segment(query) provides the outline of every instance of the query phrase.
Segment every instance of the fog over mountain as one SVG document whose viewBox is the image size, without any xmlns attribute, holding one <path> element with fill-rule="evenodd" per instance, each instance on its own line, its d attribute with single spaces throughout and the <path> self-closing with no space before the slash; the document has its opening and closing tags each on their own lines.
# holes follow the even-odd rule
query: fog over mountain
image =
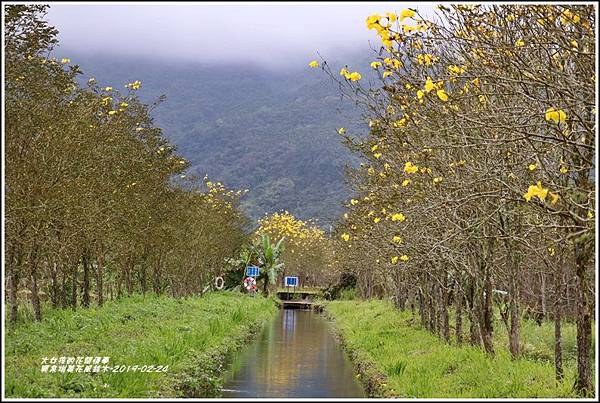
<svg viewBox="0 0 600 403">
<path fill-rule="evenodd" d="M 347 3 L 342 8 L 334 4 L 311 3 L 293 4 L 178 4 L 53 5 L 48 15 L 49 22 L 59 29 L 60 47 L 55 50 L 56 57 L 68 57 L 85 71 L 84 80 L 94 76 L 100 84 L 118 88 L 128 81 L 141 80 L 143 84 L 139 94 L 148 103 L 165 94 L 167 99 L 153 111 L 157 124 L 191 163 L 190 173 L 224 182 L 227 186 L 251 190 L 243 201 L 244 210 L 254 219 L 280 209 L 287 209 L 303 219 L 315 218 L 326 227 L 343 209 L 341 203 L 350 196 L 344 184 L 344 166 L 357 163 L 340 143 L 337 129 L 343 126 L 354 132 L 367 132 L 360 111 L 347 100 L 342 100 L 337 85 L 321 70 L 307 68 L 308 61 L 326 59 L 335 71 L 345 64 L 363 73 L 364 81 L 369 77 L 369 62 L 375 57 L 371 47 L 379 43 L 374 32 L 367 30 L 363 21 L 368 14 L 405 9 L 409 3 Z M 432 9 L 427 3 L 423 10 Z"/>
</svg>

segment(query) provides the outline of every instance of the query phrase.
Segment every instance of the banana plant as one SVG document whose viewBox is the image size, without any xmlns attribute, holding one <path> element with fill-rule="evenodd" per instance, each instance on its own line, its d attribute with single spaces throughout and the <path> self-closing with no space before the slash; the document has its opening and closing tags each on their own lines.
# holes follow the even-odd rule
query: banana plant
<svg viewBox="0 0 600 403">
<path fill-rule="evenodd" d="M 264 280 L 263 292 L 267 297 L 269 294 L 269 284 L 275 284 L 279 275 L 283 269 L 284 263 L 280 261 L 280 257 L 284 250 L 284 236 L 275 244 L 272 243 L 268 235 L 262 234 L 260 241 L 256 244 L 256 251 L 259 259 L 259 263 L 262 269 L 262 273 L 260 279 Z"/>
</svg>

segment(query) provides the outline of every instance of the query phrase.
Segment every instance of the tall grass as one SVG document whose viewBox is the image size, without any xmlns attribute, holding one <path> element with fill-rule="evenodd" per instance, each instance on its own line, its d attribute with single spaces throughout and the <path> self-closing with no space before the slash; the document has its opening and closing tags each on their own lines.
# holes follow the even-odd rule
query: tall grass
<svg viewBox="0 0 600 403">
<path fill-rule="evenodd" d="M 490 358 L 479 347 L 448 345 L 437 337 L 413 324 L 411 313 L 398 311 L 387 301 L 372 300 L 368 301 L 334 301 L 327 304 L 326 309 L 329 315 L 334 318 L 335 324 L 352 356 L 368 361 L 387 377 L 383 395 L 391 396 L 429 398 L 502 397 L 576 397 L 571 390 L 575 375 L 575 361 L 572 348 L 575 342 L 573 324 L 566 324 L 563 339 L 565 350 L 565 381 L 560 383 L 555 382 L 553 363 L 542 354 L 540 359 L 535 359 L 526 353 L 523 358 L 513 360 L 508 351 L 504 329 L 496 327 L 496 357 Z M 540 327 L 525 320 L 522 330 L 522 338 L 527 350 L 540 351 L 553 351 L 553 327 L 547 324 Z"/>
<path fill-rule="evenodd" d="M 5 351 L 6 364 L 5 387 L 7 397 L 138 397 L 212 395 L 218 388 L 218 376 L 225 356 L 242 343 L 249 333 L 271 317 L 276 310 L 273 301 L 258 297 L 254 298 L 237 293 L 221 292 L 208 294 L 201 298 L 192 297 L 183 299 L 137 295 L 106 303 L 103 307 L 76 310 L 49 310 L 41 323 L 21 321 L 17 326 L 6 330 Z M 136 365 L 169 365 L 167 373 L 145 373 L 135 372 L 113 373 L 41 373 L 41 364 L 43 356 L 109 356 L 111 364 Z M 197 384 L 191 385 L 190 374 Z"/>
</svg>

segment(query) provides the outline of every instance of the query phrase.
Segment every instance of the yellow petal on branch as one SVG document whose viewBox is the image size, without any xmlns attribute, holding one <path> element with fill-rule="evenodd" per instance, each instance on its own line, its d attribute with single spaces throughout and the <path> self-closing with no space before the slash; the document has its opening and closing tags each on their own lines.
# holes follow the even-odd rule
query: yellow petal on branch
<svg viewBox="0 0 600 403">
<path fill-rule="evenodd" d="M 556 124 L 563 123 L 566 119 L 566 113 L 561 109 L 557 109 L 553 107 L 550 107 L 545 113 L 545 119 L 548 121 L 552 121 Z"/>
<path fill-rule="evenodd" d="M 413 10 L 409 9 L 404 9 L 406 10 L 402 10 L 400 14 L 400 18 L 399 20 L 401 23 L 404 19 L 409 18 L 413 18 L 416 14 L 417 13 Z"/>
<path fill-rule="evenodd" d="M 446 102 L 448 100 L 448 96 L 444 90 L 442 89 L 438 90 L 437 89 L 437 94 L 438 98 L 444 102 Z"/>
</svg>

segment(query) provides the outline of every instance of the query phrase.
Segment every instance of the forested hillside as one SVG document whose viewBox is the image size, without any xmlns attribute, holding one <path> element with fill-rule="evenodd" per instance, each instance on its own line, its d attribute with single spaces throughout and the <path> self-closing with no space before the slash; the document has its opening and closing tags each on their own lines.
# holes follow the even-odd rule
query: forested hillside
<svg viewBox="0 0 600 403">
<path fill-rule="evenodd" d="M 150 102 L 165 94 L 166 99 L 152 112 L 157 124 L 177 147 L 179 153 L 191 162 L 189 173 L 202 177 L 206 174 L 230 187 L 250 189 L 241 206 L 251 218 L 255 219 L 267 213 L 287 209 L 304 219 L 315 218 L 325 227 L 333 217 L 340 216 L 341 201 L 348 197 L 343 178 L 344 166 L 352 161 L 350 154 L 341 144 L 337 130 L 342 127 L 355 132 L 365 129 L 361 122 L 360 112 L 351 102 L 340 97 L 338 88 L 324 74 L 319 74 L 303 65 L 292 71 L 282 71 L 239 65 L 205 65 L 103 55 L 89 56 L 58 48 L 57 57 L 68 57 L 84 71 L 83 81 L 94 76 L 100 85 L 117 85 L 139 79 L 143 84 L 139 93 L 142 100 Z M 368 63 L 366 58 L 361 64 L 367 67 Z"/>
</svg>

